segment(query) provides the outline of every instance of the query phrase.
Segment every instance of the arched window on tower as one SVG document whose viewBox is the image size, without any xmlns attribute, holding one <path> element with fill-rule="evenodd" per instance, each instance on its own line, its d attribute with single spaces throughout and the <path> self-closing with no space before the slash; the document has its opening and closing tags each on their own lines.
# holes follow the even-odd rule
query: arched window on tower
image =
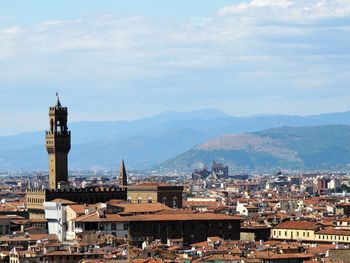
<svg viewBox="0 0 350 263">
<path fill-rule="evenodd" d="M 142 203 L 142 198 L 140 197 L 138 197 L 138 201 L 137 199 L 138 203 Z"/>
<path fill-rule="evenodd" d="M 148 197 L 147 201 L 149 202 L 147 203 L 152 203 L 152 197 Z"/>
</svg>

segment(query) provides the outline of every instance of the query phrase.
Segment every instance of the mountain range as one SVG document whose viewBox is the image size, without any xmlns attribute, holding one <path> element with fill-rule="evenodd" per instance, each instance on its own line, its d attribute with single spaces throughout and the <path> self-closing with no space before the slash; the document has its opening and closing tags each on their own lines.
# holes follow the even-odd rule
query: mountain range
<svg viewBox="0 0 350 263">
<path fill-rule="evenodd" d="M 314 169 L 318 170 L 341 169 L 350 168 L 350 126 L 340 125 L 325 125 L 323 126 L 297 127 L 288 127 L 276 128 L 254 133 L 234 134 L 225 135 L 196 146 L 189 150 L 163 163 L 161 167 L 169 169 L 190 169 L 201 168 L 209 165 L 213 160 L 229 165 L 231 169 L 240 171 L 245 170 L 259 170 L 294 169 L 309 170 Z"/>
<path fill-rule="evenodd" d="M 256 136 L 263 136 L 264 132 L 261 131 L 284 126 L 299 127 L 333 125 L 350 125 L 350 112 L 325 114 L 306 116 L 274 115 L 267 115 L 244 117 L 235 117 L 213 109 L 206 109 L 189 112 L 167 112 L 157 115 L 132 121 L 89 121 L 70 123 L 69 127 L 72 132 L 72 147 L 69 157 L 69 169 L 117 169 L 119 161 L 124 158 L 129 169 L 147 169 L 161 165 L 170 164 L 174 157 L 197 149 L 206 143 L 211 142 L 219 137 L 225 136 L 253 136 L 253 140 L 260 140 Z M 7 136 L 0 136 L 0 171 L 41 170 L 47 169 L 47 155 L 44 145 L 44 131 L 40 131 Z M 301 156 L 295 155 L 296 161 L 291 162 L 292 166 L 300 164 Z M 322 132 L 322 128 L 318 127 L 314 132 Z M 261 143 L 265 147 L 267 142 L 258 141 L 257 144 Z M 277 146 L 272 143 L 272 148 Z M 292 154 L 288 151 L 285 155 Z M 329 132 L 335 132 L 336 129 Z M 187 163 L 184 167 L 188 167 Z"/>
</svg>

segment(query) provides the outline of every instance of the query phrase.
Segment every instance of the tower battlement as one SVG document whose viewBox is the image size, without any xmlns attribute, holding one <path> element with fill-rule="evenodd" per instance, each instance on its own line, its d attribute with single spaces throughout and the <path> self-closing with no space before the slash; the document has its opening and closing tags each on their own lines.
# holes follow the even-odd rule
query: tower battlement
<svg viewBox="0 0 350 263">
<path fill-rule="evenodd" d="M 29 188 L 25 191 L 28 193 L 46 193 L 47 189 L 43 189 L 33 188 Z"/>
<path fill-rule="evenodd" d="M 55 132 L 51 131 L 46 131 L 45 134 L 48 135 L 70 135 L 71 133 L 71 131 L 62 132 L 58 131 Z"/>
<path fill-rule="evenodd" d="M 56 110 L 59 108 L 56 106 L 54 107 L 49 107 L 49 113 L 56 113 Z M 67 107 L 59 107 L 60 111 L 63 112 L 67 112 L 67 110 L 68 112 Z"/>
<path fill-rule="evenodd" d="M 113 192 L 119 192 L 123 191 L 121 188 L 117 187 L 102 187 L 104 188 L 98 187 L 95 188 L 93 187 L 89 188 L 78 188 L 60 189 L 55 189 L 57 190 L 51 189 L 47 189 L 47 193 L 49 194 L 64 193 L 103 193 L 107 194 Z"/>
</svg>

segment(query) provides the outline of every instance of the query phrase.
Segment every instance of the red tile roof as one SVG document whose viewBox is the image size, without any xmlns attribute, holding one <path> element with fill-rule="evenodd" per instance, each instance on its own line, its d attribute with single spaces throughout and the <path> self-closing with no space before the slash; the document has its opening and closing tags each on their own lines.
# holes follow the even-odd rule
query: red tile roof
<svg viewBox="0 0 350 263">
<path fill-rule="evenodd" d="M 88 215 L 84 215 L 74 219 L 74 221 L 79 222 L 124 222 L 147 221 L 186 221 L 209 220 L 241 220 L 241 217 L 220 214 L 206 213 L 196 213 L 190 214 L 186 213 L 180 214 L 152 214 L 129 216 L 121 216 L 118 214 L 105 214 L 102 216 L 97 212 Z"/>
<path fill-rule="evenodd" d="M 276 229 L 291 229 L 308 230 L 316 230 L 320 228 L 320 227 L 317 223 L 313 222 L 301 221 L 285 221 L 287 222 L 283 222 L 274 227 Z"/>
</svg>

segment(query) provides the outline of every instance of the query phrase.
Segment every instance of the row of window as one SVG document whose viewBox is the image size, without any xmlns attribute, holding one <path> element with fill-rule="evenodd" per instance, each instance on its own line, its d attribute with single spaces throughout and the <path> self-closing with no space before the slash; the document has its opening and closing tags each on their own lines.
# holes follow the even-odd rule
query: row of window
<svg viewBox="0 0 350 263">
<path fill-rule="evenodd" d="M 220 222 L 219 222 L 218 226 L 216 224 L 216 222 L 214 225 L 210 222 L 206 223 L 199 223 L 201 224 L 195 223 L 191 223 L 190 225 L 186 224 L 177 224 L 177 223 L 166 225 L 161 225 L 161 229 L 161 231 L 167 231 L 167 229 L 174 231 L 179 228 L 183 228 L 181 229 L 184 230 L 189 226 L 189 228 L 193 230 L 199 227 L 202 231 L 205 229 L 207 229 L 207 231 L 211 231 L 213 227 L 217 227 L 219 230 L 224 229 L 232 229 L 232 223 L 228 223 L 227 225 Z M 156 224 L 153 224 L 152 226 L 152 230 L 155 232 L 160 226 L 160 225 Z M 150 226 L 140 225 L 137 227 L 142 231 L 146 228 L 150 228 L 148 227 Z"/>
<path fill-rule="evenodd" d="M 128 222 L 123 224 L 123 229 L 117 229 L 117 224 L 115 223 L 111 223 L 110 225 L 110 229 L 113 230 L 128 230 L 129 226 Z M 108 224 L 106 223 L 99 223 L 98 226 L 98 230 L 103 231 L 108 229 Z M 76 223 L 76 228 L 81 228 L 83 224 L 80 223 Z M 73 227 L 71 229 L 73 232 Z"/>
<path fill-rule="evenodd" d="M 147 200 L 148 203 L 152 203 L 153 201 L 152 197 L 148 197 Z M 140 197 L 138 197 L 137 201 L 138 203 L 142 203 L 142 198 Z M 128 202 L 131 203 L 132 202 L 132 198 L 130 197 L 128 197 Z"/>
<path fill-rule="evenodd" d="M 320 240 L 339 241 L 350 241 L 349 236 L 344 236 L 330 235 L 326 235 L 316 234 L 315 236 L 315 240 Z M 288 233 L 288 231 L 284 231 L 284 236 L 282 237 L 287 237 L 296 238 L 301 237 L 301 236 L 305 238 L 305 237 L 309 238 L 309 232 L 302 231 L 302 236 L 301 233 L 298 231 L 296 231 L 296 237 L 293 237 L 292 231 L 289 236 Z M 276 238 L 276 236 L 281 237 L 281 236 L 283 233 L 283 231 L 281 231 L 273 230 L 273 234 Z"/>
<path fill-rule="evenodd" d="M 177 199 L 177 197 L 173 197 L 172 204 L 173 208 L 177 208 L 178 207 L 177 202 L 178 204 Z M 162 202 L 165 206 L 167 202 L 167 198 L 165 197 L 162 198 Z M 153 202 L 152 197 L 148 197 L 147 199 L 147 203 L 151 203 Z M 137 203 L 142 203 L 142 197 L 138 197 L 137 199 Z M 132 203 L 132 198 L 129 196 L 127 200 L 128 200 L 128 202 Z"/>
<path fill-rule="evenodd" d="M 343 236 L 327 235 L 316 235 L 316 239 L 318 240 L 322 240 L 339 241 L 349 241 L 349 236 Z"/>
<path fill-rule="evenodd" d="M 44 201 L 44 199 L 42 198 L 28 198 L 28 203 L 43 203 Z"/>
<path fill-rule="evenodd" d="M 309 232 L 302 231 L 302 236 L 304 237 L 308 237 L 309 239 L 310 234 Z M 301 237 L 301 235 L 299 231 L 296 231 L 296 237 Z M 288 231 L 284 231 L 284 237 L 288 237 L 289 235 L 288 236 Z M 278 231 L 278 236 L 280 237 L 282 235 L 283 231 Z M 273 235 L 276 236 L 277 236 L 277 230 L 273 230 Z M 291 231 L 290 235 L 293 239 L 293 231 L 292 233 Z"/>
</svg>

